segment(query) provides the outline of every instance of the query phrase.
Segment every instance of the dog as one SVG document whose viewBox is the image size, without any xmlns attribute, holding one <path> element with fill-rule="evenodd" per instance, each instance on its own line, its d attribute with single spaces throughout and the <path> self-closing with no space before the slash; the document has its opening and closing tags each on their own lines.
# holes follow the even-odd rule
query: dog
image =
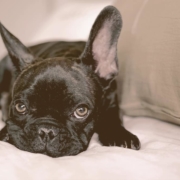
<svg viewBox="0 0 180 180">
<path fill-rule="evenodd" d="M 118 72 L 117 44 L 122 25 L 122 21 L 120 13 L 114 6 L 107 6 L 99 14 L 93 25 L 87 42 L 80 41 L 78 42 L 66 42 L 62 41 L 42 43 L 28 48 L 23 44 L 0 23 L 0 32 L 3 40 L 9 54 L 0 62 L 0 88 L 2 117 L 6 124 L 0 133 L 0 140 L 10 143 L 20 149 L 28 152 L 45 154 L 52 157 L 58 157 L 70 155 L 76 155 L 86 150 L 93 134 L 96 132 L 102 145 L 107 146 L 116 146 L 139 150 L 141 145 L 138 137 L 131 133 L 123 127 L 122 122 L 119 117 L 120 110 L 118 105 L 117 88 L 116 79 Z M 9 92 L 8 96 L 3 96 Z"/>
</svg>

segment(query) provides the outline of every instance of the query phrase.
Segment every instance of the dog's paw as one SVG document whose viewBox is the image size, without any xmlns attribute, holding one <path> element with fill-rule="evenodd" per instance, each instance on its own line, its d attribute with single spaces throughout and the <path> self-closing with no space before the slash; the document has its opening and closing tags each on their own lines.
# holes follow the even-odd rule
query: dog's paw
<svg viewBox="0 0 180 180">
<path fill-rule="evenodd" d="M 103 136 L 99 136 L 99 138 L 102 144 L 106 146 L 117 146 L 131 149 L 138 150 L 140 149 L 141 145 L 139 140 L 137 136 L 131 133 L 125 129 L 121 129 L 123 130 L 119 130 L 115 132 L 115 131 L 112 133 L 106 133 L 109 135 Z"/>
<path fill-rule="evenodd" d="M 119 146 L 126 148 L 137 150 L 139 150 L 141 146 L 140 142 L 137 136 L 127 131 L 120 139 L 119 142 Z"/>
</svg>

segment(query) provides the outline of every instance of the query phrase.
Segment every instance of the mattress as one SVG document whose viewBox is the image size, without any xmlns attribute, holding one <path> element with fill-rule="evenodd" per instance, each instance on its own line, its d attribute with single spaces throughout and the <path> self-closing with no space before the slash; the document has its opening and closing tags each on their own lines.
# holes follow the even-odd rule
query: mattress
<svg viewBox="0 0 180 180">
<path fill-rule="evenodd" d="M 15 147 L 5 142 L 0 142 L 0 180 L 30 180 L 34 179 L 51 180 L 121 180 L 147 180 L 145 179 L 154 180 L 180 180 L 180 130 L 179 126 L 175 125 L 155 119 L 143 117 L 136 117 L 136 118 L 124 116 L 124 121 L 125 127 L 139 137 L 142 145 L 141 150 L 137 151 L 129 149 L 125 149 L 120 147 L 103 147 L 98 140 L 98 135 L 94 134 L 87 150 L 75 156 L 69 156 L 56 158 L 52 158 L 41 154 L 35 154 L 19 150 Z M 4 125 L 1 122 L 1 127 Z"/>
</svg>

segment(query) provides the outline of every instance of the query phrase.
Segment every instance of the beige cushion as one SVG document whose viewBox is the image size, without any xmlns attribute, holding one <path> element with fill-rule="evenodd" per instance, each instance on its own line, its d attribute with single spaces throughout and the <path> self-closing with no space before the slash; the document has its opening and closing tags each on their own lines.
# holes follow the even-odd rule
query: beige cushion
<svg viewBox="0 0 180 180">
<path fill-rule="evenodd" d="M 120 107 L 126 115 L 135 116 L 147 116 L 160 119 L 174 123 L 180 124 L 180 0 L 134 0 L 121 0 L 116 3 L 116 7 L 120 10 L 123 20 L 123 27 L 119 42 L 119 54 L 118 52 L 119 59 L 119 77 L 120 81 L 119 85 L 120 103 Z"/>
</svg>

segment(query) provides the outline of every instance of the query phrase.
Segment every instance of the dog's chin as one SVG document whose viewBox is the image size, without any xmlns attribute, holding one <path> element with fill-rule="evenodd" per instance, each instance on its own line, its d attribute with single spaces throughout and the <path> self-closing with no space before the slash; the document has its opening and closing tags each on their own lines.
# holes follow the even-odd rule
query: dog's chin
<svg viewBox="0 0 180 180">
<path fill-rule="evenodd" d="M 57 148 L 56 146 L 50 145 L 45 146 L 40 144 L 37 145 L 35 149 L 33 147 L 33 153 L 38 153 L 47 155 L 51 157 L 56 157 L 69 156 L 76 155 L 85 150 L 87 149 L 85 147 L 84 149 L 80 143 L 72 143 L 68 145 L 71 145 L 69 146 L 67 145 L 62 148 Z M 25 151 L 29 151 L 28 149 Z"/>
<path fill-rule="evenodd" d="M 32 149 L 34 153 L 39 153 L 47 155 L 53 157 L 60 157 L 65 156 L 76 155 L 85 150 L 86 150 L 87 146 L 86 147 L 82 145 L 82 143 L 76 138 L 72 139 L 68 139 L 61 142 L 59 142 L 59 138 L 58 137 L 52 142 L 50 142 L 44 145 L 39 140 L 38 142 L 38 138 L 32 142 L 30 144 L 30 150 Z"/>
<path fill-rule="evenodd" d="M 53 157 L 60 157 L 65 156 L 76 155 L 83 151 L 87 149 L 87 145 L 86 147 L 82 145 L 83 144 L 79 141 L 75 139 L 71 139 L 65 140 L 62 142 L 58 142 L 60 141 L 56 140 L 52 143 L 50 142 L 45 144 L 40 142 L 37 137 L 35 140 L 31 141 L 29 141 L 23 134 L 17 133 L 19 134 L 15 137 L 16 136 L 10 136 L 11 144 L 13 144 L 19 149 L 30 152 L 34 153 L 38 153 L 47 155 Z"/>
<path fill-rule="evenodd" d="M 7 130 L 8 130 L 9 142 L 17 147 L 18 149 L 34 153 L 38 153 L 47 155 L 51 157 L 58 157 L 67 156 L 76 155 L 83 151 L 87 149 L 88 143 L 86 144 L 83 143 L 79 138 L 74 136 L 72 138 L 71 136 L 65 137 L 62 138 L 62 135 L 58 135 L 52 140 L 45 143 L 37 136 L 35 134 L 31 136 L 30 134 L 28 135 L 24 132 L 22 128 L 18 126 L 11 122 L 11 125 L 8 125 Z M 32 136 L 31 137 L 31 138 L 28 137 Z"/>
</svg>

